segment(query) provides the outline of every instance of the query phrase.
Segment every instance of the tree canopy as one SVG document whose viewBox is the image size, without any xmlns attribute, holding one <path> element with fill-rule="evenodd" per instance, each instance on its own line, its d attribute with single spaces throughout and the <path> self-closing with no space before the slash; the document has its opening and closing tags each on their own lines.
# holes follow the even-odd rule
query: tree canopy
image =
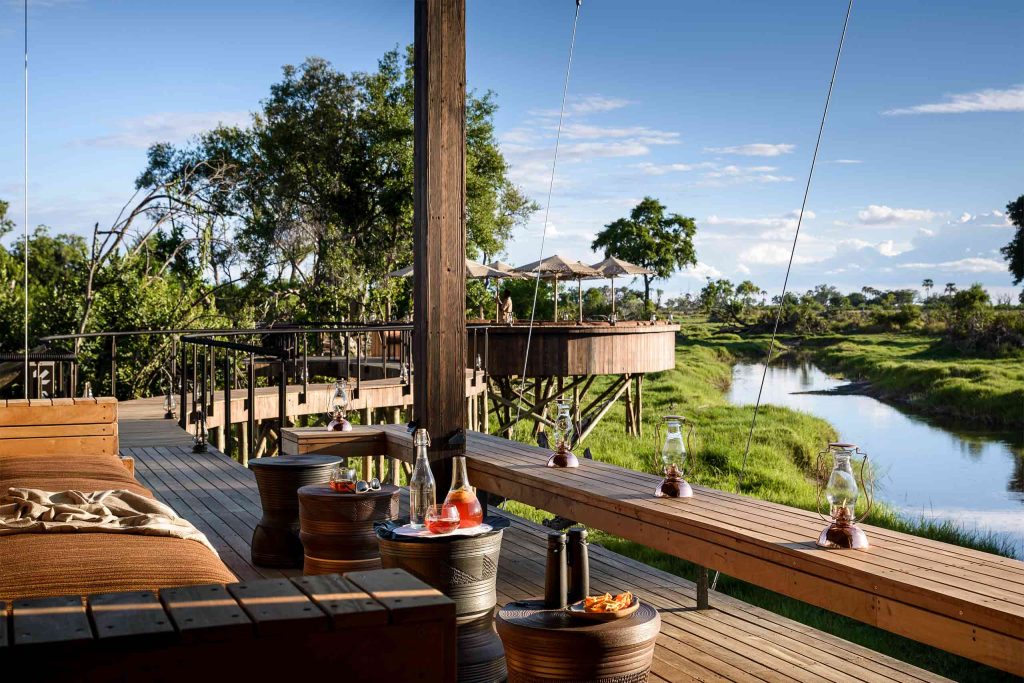
<svg viewBox="0 0 1024 683">
<path fill-rule="evenodd" d="M 603 250 L 606 256 L 613 256 L 653 270 L 654 274 L 644 276 L 644 304 L 649 307 L 651 283 L 658 278 L 668 278 L 677 270 L 697 263 L 693 240 L 697 227 L 693 218 L 685 217 L 677 213 L 668 213 L 665 206 L 652 197 L 645 197 L 631 212 L 629 218 L 621 218 L 606 225 L 593 242 L 591 248 L 596 251 Z"/>
<path fill-rule="evenodd" d="M 149 165 L 137 182 L 141 188 L 180 177 L 184 170 L 204 165 L 226 170 L 223 181 L 207 189 L 220 214 L 234 221 L 235 244 L 243 259 L 248 289 L 267 304 L 266 319 L 346 320 L 370 313 L 387 316 L 405 284 L 389 280 L 386 274 L 412 261 L 413 163 L 413 85 L 412 50 L 386 52 L 375 72 L 344 74 L 321 58 L 309 58 L 299 66 L 287 66 L 248 127 L 219 127 L 179 149 L 163 143 L 150 148 Z M 466 105 L 467 174 L 466 178 L 467 256 L 492 256 L 501 252 L 514 226 L 526 221 L 536 207 L 507 177 L 508 165 L 498 148 L 492 119 L 497 108 L 493 94 L 468 93 Z"/>
<path fill-rule="evenodd" d="M 1010 243 L 1003 247 L 1001 251 L 1008 264 L 1009 269 L 1014 279 L 1014 284 L 1020 284 L 1024 279 L 1024 194 L 1007 205 L 1007 209 L 1009 220 L 1015 228 L 1015 234 Z M 1022 302 L 1024 302 L 1024 294 L 1022 294 Z"/>
</svg>

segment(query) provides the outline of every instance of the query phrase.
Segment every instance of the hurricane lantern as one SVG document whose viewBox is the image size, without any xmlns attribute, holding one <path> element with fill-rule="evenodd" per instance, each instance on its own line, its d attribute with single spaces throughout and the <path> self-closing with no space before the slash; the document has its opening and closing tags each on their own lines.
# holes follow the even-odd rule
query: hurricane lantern
<svg viewBox="0 0 1024 683">
<path fill-rule="evenodd" d="M 683 471 L 685 467 L 688 449 L 691 453 L 694 428 L 693 423 L 683 416 L 667 415 L 656 426 L 657 438 L 660 438 L 661 429 L 665 430 L 665 437 L 662 443 L 660 455 L 663 465 L 664 478 L 655 491 L 656 497 L 679 498 L 688 498 L 693 496 L 693 490 L 689 483 L 685 481 Z M 690 448 L 686 448 L 689 442 Z"/>
<path fill-rule="evenodd" d="M 166 419 L 174 419 L 175 415 L 175 407 L 176 407 L 172 390 L 172 386 L 168 383 L 166 393 L 164 399 L 163 407 L 165 412 L 164 417 Z"/>
<path fill-rule="evenodd" d="M 830 522 L 829 526 L 822 531 L 817 541 L 817 546 L 833 549 L 850 549 L 865 550 L 869 548 L 868 538 L 862 529 L 857 526 L 857 522 L 862 521 L 870 512 L 873 498 L 869 480 L 866 488 L 864 476 L 868 458 L 856 445 L 844 443 L 830 443 L 825 451 L 818 454 L 817 465 L 819 473 L 823 472 L 822 459 L 827 455 L 832 457 L 833 467 L 826 483 L 822 487 L 820 476 L 818 487 L 817 508 L 822 519 Z M 866 508 L 860 518 L 856 516 L 855 508 L 859 498 L 861 489 L 865 490 Z M 862 457 L 859 488 L 854 472 L 852 462 L 854 455 Z M 829 519 L 820 512 L 822 492 L 829 504 Z"/>
<path fill-rule="evenodd" d="M 353 430 L 351 424 L 347 419 L 347 414 L 349 403 L 348 385 L 347 380 L 336 380 L 334 392 L 330 401 L 330 408 L 328 412 L 329 421 L 327 427 L 327 431 L 340 431 L 345 432 Z"/>
<path fill-rule="evenodd" d="M 207 453 L 208 434 L 205 411 L 197 400 L 193 405 L 193 410 L 191 415 L 194 426 L 193 446 L 191 450 L 195 453 Z"/>
<path fill-rule="evenodd" d="M 579 461 L 569 448 L 572 441 L 573 429 L 573 423 L 570 412 L 571 405 L 569 401 L 559 398 L 556 402 L 556 415 L 553 438 L 555 444 L 554 452 L 547 461 L 547 466 L 554 468 L 579 468 Z"/>
</svg>

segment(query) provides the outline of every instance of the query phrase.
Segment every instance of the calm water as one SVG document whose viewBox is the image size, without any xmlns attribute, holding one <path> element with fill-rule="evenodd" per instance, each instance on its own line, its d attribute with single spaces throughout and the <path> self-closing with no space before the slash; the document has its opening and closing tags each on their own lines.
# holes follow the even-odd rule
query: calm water
<svg viewBox="0 0 1024 683">
<path fill-rule="evenodd" d="M 810 413 L 828 420 L 839 432 L 841 440 L 857 444 L 871 457 L 880 475 L 875 489 L 878 497 L 909 516 L 955 520 L 966 528 L 995 532 L 1013 542 L 1018 557 L 1024 558 L 1024 441 L 1020 434 L 972 431 L 968 428 L 941 426 L 870 397 L 854 395 L 822 395 L 793 393 L 834 388 L 845 383 L 829 376 L 809 362 L 770 367 L 761 403 L 779 405 Z M 738 364 L 734 369 L 729 400 L 736 404 L 755 404 L 764 364 Z"/>
</svg>

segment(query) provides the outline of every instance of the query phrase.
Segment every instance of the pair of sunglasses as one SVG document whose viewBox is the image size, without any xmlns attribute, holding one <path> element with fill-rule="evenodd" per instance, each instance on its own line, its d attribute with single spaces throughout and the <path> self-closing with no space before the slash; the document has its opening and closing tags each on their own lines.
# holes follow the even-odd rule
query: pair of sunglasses
<svg viewBox="0 0 1024 683">
<path fill-rule="evenodd" d="M 364 480 L 360 480 L 356 482 L 356 493 L 364 493 L 368 491 L 381 491 L 381 483 L 378 478 L 374 477 L 368 482 Z"/>
</svg>

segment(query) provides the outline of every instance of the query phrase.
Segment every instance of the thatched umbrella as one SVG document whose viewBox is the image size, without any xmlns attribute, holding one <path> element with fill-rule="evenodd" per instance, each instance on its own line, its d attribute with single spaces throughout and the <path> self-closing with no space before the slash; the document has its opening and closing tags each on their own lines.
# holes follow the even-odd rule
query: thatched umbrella
<svg viewBox="0 0 1024 683">
<path fill-rule="evenodd" d="M 592 268 L 611 280 L 611 297 L 612 315 L 615 315 L 615 296 L 614 281 L 616 277 L 627 275 L 649 275 L 655 273 L 651 269 L 626 262 L 618 258 L 609 256 L 602 261 L 592 266 Z"/>
<path fill-rule="evenodd" d="M 578 261 L 573 261 L 557 255 L 553 255 L 539 261 L 517 268 L 515 272 L 533 274 L 543 279 L 549 279 L 553 280 L 554 298 L 554 318 L 557 322 L 558 304 L 558 279 L 581 279 L 601 276 L 598 271 Z"/>
<path fill-rule="evenodd" d="M 477 262 L 467 258 L 466 261 L 466 277 L 469 279 L 486 279 L 491 278 L 498 279 L 517 276 L 515 274 L 503 271 Z M 400 277 L 404 278 L 413 276 L 413 264 L 389 273 L 389 277 Z M 483 305 L 479 314 L 483 317 Z"/>
<path fill-rule="evenodd" d="M 491 267 L 466 258 L 466 277 L 470 279 L 478 279 L 492 277 L 499 278 L 508 276 L 507 274 Z M 389 273 L 389 277 L 411 277 L 413 274 L 413 264 Z"/>
</svg>

